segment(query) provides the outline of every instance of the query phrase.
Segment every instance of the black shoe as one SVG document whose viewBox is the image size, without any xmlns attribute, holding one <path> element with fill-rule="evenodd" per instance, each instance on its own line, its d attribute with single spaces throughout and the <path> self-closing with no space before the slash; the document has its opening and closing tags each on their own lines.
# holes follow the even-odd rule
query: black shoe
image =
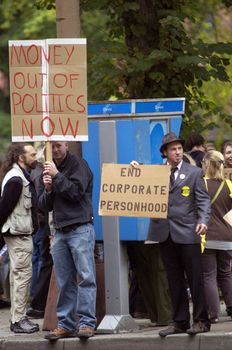
<svg viewBox="0 0 232 350">
<path fill-rule="evenodd" d="M 149 319 L 150 317 L 147 313 L 143 312 L 139 312 L 137 311 L 133 313 L 132 316 L 133 318 L 140 319 Z"/>
<path fill-rule="evenodd" d="M 198 322 L 194 322 L 192 326 L 187 330 L 187 334 L 191 335 L 195 335 L 199 333 L 209 332 L 210 331 L 210 327 L 203 323 L 204 322 L 199 321 Z"/>
<path fill-rule="evenodd" d="M 186 333 L 186 329 L 184 328 L 182 328 L 176 325 L 170 325 L 170 326 L 160 331 L 159 334 L 161 337 L 165 337 L 169 335 L 177 334 L 182 333 Z"/>
<path fill-rule="evenodd" d="M 216 317 L 212 317 L 211 319 L 210 317 L 210 322 L 211 324 L 215 324 L 219 323 L 219 319 Z"/>
<path fill-rule="evenodd" d="M 0 299 L 0 309 L 7 308 L 11 306 L 11 302 L 9 301 L 5 301 L 7 300 Z"/>
<path fill-rule="evenodd" d="M 231 317 L 232 319 L 232 307 L 227 307 L 226 309 L 227 315 Z"/>
<path fill-rule="evenodd" d="M 42 318 L 44 318 L 44 314 L 45 312 L 41 310 L 37 310 L 30 307 L 27 311 L 26 314 L 29 317 L 37 319 Z"/>
<path fill-rule="evenodd" d="M 13 323 L 11 322 L 10 326 L 10 330 L 15 333 L 33 333 L 39 331 L 39 325 L 37 324 L 35 324 L 29 320 L 28 319 L 25 315 L 20 321 Z"/>
</svg>

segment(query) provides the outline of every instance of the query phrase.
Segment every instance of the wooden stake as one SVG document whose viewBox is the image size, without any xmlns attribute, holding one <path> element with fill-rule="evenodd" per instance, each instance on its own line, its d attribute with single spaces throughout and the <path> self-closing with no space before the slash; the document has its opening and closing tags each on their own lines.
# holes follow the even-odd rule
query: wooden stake
<svg viewBox="0 0 232 350">
<path fill-rule="evenodd" d="M 46 149 L 45 156 L 45 160 L 51 162 L 52 160 L 52 145 L 50 141 L 46 141 L 45 144 Z"/>
</svg>

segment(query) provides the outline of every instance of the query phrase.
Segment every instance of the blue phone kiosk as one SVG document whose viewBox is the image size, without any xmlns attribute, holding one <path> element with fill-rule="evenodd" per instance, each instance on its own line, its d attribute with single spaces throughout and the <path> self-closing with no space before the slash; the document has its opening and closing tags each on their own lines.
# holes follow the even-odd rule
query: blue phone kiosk
<svg viewBox="0 0 232 350">
<path fill-rule="evenodd" d="M 98 207 L 100 187 L 101 165 L 106 162 L 124 164 L 128 164 L 133 160 L 146 164 L 163 164 L 159 149 L 163 137 L 167 132 L 172 131 L 179 135 L 185 104 L 185 98 L 160 99 L 147 100 L 137 100 L 109 102 L 93 102 L 88 104 L 89 132 L 89 141 L 82 144 L 83 156 L 88 162 L 94 174 L 94 191 L 93 195 L 94 217 L 94 221 L 97 240 L 102 240 L 102 217 L 98 217 Z M 149 219 L 139 218 L 130 218 L 120 217 L 119 222 L 120 240 L 145 240 L 146 238 L 148 223 Z"/>
<path fill-rule="evenodd" d="M 116 332 L 127 329 L 135 329 L 137 325 L 129 314 L 128 291 L 128 277 L 127 256 L 124 241 L 146 241 L 149 219 L 145 218 L 113 217 L 99 217 L 98 208 L 100 192 L 101 168 L 103 163 L 129 164 L 132 160 L 136 160 L 140 163 L 147 164 L 163 164 L 159 149 L 164 135 L 171 131 L 179 134 L 185 107 L 185 98 L 170 98 L 168 99 L 126 100 L 122 101 L 92 102 L 88 104 L 89 133 L 89 141 L 82 145 L 83 158 L 87 160 L 94 174 L 94 190 L 93 194 L 94 222 L 97 240 L 103 240 L 104 244 L 106 307 L 106 315 L 98 327 L 99 332 Z"/>
</svg>

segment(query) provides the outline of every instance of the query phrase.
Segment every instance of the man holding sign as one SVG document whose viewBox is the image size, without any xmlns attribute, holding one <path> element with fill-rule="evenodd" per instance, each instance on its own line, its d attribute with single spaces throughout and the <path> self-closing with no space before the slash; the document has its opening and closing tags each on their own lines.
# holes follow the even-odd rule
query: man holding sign
<svg viewBox="0 0 232 350">
<path fill-rule="evenodd" d="M 210 331 L 210 324 L 206 308 L 201 263 L 201 239 L 200 235 L 205 232 L 210 215 L 210 201 L 203 178 L 202 170 L 183 161 L 183 147 L 184 141 L 176 137 L 175 133 L 170 133 L 164 136 L 160 150 L 163 156 L 171 167 L 170 185 L 168 207 L 168 219 L 151 219 L 148 236 L 148 240 L 159 241 L 161 254 L 167 274 L 169 285 L 173 311 L 173 324 L 158 334 L 163 337 L 173 334 L 186 332 L 190 335 Z M 193 324 L 190 328 L 190 318 L 188 297 L 186 288 L 185 275 L 186 275 L 190 288 L 193 305 Z"/>
<path fill-rule="evenodd" d="M 42 209 L 53 211 L 54 225 L 56 230 L 51 249 L 54 263 L 56 278 L 59 290 L 59 294 L 57 306 L 58 327 L 52 332 L 51 332 L 44 337 L 49 340 L 56 340 L 62 338 L 77 336 L 80 338 L 88 338 L 94 335 L 94 331 L 96 324 L 95 310 L 96 298 L 96 289 L 95 272 L 94 253 L 95 235 L 93 225 L 92 194 L 93 182 L 93 175 L 86 161 L 69 153 L 67 142 L 52 142 L 53 162 L 45 162 L 43 177 L 44 188 L 41 188 L 39 199 L 39 205 Z M 76 334 L 77 326 L 77 315 L 79 319 L 78 331 Z"/>
</svg>

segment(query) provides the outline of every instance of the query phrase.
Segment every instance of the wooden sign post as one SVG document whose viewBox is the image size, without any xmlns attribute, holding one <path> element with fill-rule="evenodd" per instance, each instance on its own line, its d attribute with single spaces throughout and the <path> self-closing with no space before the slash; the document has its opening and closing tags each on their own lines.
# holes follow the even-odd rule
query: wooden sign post
<svg viewBox="0 0 232 350">
<path fill-rule="evenodd" d="M 47 141 L 45 144 L 45 159 L 46 161 L 50 161 L 51 163 L 52 159 L 52 146 L 50 141 Z"/>
</svg>

